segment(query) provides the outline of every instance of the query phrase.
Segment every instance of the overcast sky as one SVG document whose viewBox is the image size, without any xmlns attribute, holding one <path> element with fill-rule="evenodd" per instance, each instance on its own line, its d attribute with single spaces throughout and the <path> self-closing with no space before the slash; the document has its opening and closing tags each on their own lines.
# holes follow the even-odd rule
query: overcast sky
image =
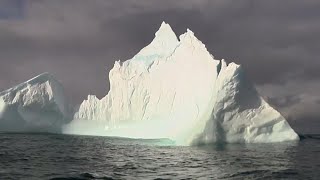
<svg viewBox="0 0 320 180">
<path fill-rule="evenodd" d="M 63 84 L 70 99 L 74 104 L 79 103 L 89 94 L 95 94 L 102 98 L 109 90 L 108 73 L 116 60 L 125 60 L 132 57 L 152 40 L 162 21 L 169 23 L 178 35 L 184 32 L 188 27 L 203 42 L 216 59 L 225 59 L 229 62 L 233 61 L 242 64 L 246 71 L 249 79 L 255 84 L 261 95 L 285 116 L 297 131 L 311 133 L 320 133 L 320 28 L 320 0 L 266 0 L 262 1 L 246 0 L 114 0 L 0 0 L 0 91 L 4 90 L 43 72 L 49 72 L 55 75 Z"/>
</svg>

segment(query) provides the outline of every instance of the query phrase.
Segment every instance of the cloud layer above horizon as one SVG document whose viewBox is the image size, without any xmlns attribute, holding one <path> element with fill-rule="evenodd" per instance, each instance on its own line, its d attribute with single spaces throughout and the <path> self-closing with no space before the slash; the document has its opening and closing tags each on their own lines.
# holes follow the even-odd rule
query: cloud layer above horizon
<svg viewBox="0 0 320 180">
<path fill-rule="evenodd" d="M 281 1 L 271 0 L 260 1 L 248 0 L 200 0 L 196 1 L 144 0 L 135 1 L 115 0 L 108 1 L 100 0 L 54 0 L 32 0 L 28 1 L 20 0 L 0 0 L 0 92 L 45 71 L 52 73 L 62 82 L 73 103 L 79 103 L 89 94 L 97 94 L 100 98 L 108 92 L 108 73 L 115 61 L 119 59 L 123 61 L 130 58 L 153 39 L 155 33 L 163 20 L 169 23 L 178 35 L 184 32 L 187 28 L 191 29 L 217 59 L 224 59 L 242 64 L 251 80 L 257 87 L 260 93 L 274 106 L 289 119 L 292 125 L 301 131 L 311 133 L 320 132 L 320 64 L 319 57 L 320 37 L 316 34 L 320 33 L 320 1 L 314 0 L 285 0 Z"/>
</svg>

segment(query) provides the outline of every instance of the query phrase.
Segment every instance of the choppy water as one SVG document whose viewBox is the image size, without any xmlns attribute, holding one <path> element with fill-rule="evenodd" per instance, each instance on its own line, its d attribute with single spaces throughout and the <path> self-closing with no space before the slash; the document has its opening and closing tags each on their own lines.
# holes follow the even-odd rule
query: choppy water
<svg viewBox="0 0 320 180">
<path fill-rule="evenodd" d="M 308 139 L 295 143 L 237 145 L 215 145 L 196 147 L 183 147 L 173 146 L 169 140 L 137 140 L 118 138 L 40 134 L 0 134 L 0 179 L 98 179 L 202 179 L 320 179 L 320 140 Z"/>
</svg>

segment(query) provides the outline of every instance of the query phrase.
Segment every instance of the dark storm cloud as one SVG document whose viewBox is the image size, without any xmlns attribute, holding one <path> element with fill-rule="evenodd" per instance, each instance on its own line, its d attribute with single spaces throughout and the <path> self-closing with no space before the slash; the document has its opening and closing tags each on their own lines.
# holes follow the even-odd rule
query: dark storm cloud
<svg viewBox="0 0 320 180">
<path fill-rule="evenodd" d="M 318 100 L 320 96 L 320 64 L 318 47 L 320 47 L 320 2 L 316 0 L 285 0 L 281 1 L 273 0 L 258 1 L 252 0 L 205 0 L 157 1 L 145 0 L 133 1 L 115 0 L 111 1 L 97 0 L 59 0 L 51 1 L 29 0 L 25 5 L 25 19 L 14 20 L 4 19 L 0 20 L 0 90 L 5 89 L 44 71 L 48 71 L 54 74 L 64 85 L 73 102 L 78 103 L 88 94 L 97 94 L 100 98 L 108 92 L 108 73 L 117 59 L 125 60 L 130 58 L 153 39 L 154 34 L 163 20 L 167 21 L 179 36 L 189 27 L 216 58 L 241 63 L 245 69 L 249 77 L 257 86 L 259 91 L 263 96 L 267 96 L 271 104 L 280 110 L 284 115 L 293 119 L 306 119 L 312 115 L 312 119 L 320 117 Z"/>
</svg>

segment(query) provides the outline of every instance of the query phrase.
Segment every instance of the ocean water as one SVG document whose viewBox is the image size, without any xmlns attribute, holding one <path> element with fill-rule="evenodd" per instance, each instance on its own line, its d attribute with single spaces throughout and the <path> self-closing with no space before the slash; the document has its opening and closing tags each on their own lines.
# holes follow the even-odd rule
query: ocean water
<svg viewBox="0 0 320 180">
<path fill-rule="evenodd" d="M 173 142 L 167 139 L 155 140 L 139 140 L 110 137 L 77 136 L 65 135 L 43 134 L 0 134 L 0 179 L 28 179 L 57 179 L 179 179 L 291 179 L 320 179 L 320 140 L 314 139 L 306 139 L 296 143 L 256 144 L 218 144 L 194 147 L 188 147 L 174 146 Z"/>
</svg>

